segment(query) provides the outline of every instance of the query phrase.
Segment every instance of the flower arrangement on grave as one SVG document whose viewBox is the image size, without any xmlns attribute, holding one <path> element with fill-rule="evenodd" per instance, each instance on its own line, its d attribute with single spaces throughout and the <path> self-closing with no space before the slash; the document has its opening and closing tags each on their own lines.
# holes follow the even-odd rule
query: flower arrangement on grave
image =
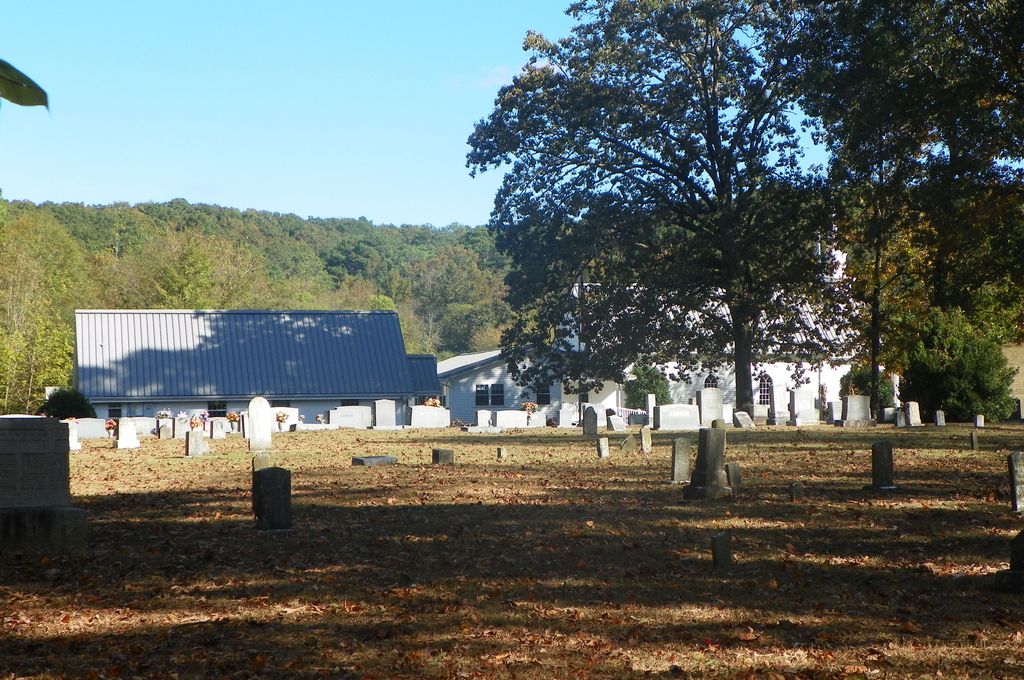
<svg viewBox="0 0 1024 680">
<path fill-rule="evenodd" d="M 108 435 L 112 434 L 116 428 L 116 424 L 115 420 L 111 419 L 107 419 L 104 426 L 106 431 L 107 431 Z"/>
<path fill-rule="evenodd" d="M 240 417 L 238 412 L 233 411 L 229 411 L 226 415 L 227 420 L 232 423 L 238 423 Z"/>
<path fill-rule="evenodd" d="M 173 413 L 169 410 L 163 409 L 165 410 L 158 410 L 155 414 L 156 419 L 170 419 Z"/>
<path fill-rule="evenodd" d="M 304 423 L 305 421 L 305 416 L 301 414 L 297 417 L 299 421 Z"/>
<path fill-rule="evenodd" d="M 320 424 L 324 424 L 324 416 L 322 413 L 318 413 L 316 417 L 316 422 Z"/>
<path fill-rule="evenodd" d="M 188 413 L 184 411 L 179 411 L 175 417 L 176 420 L 184 422 L 184 421 L 188 421 L 189 417 Z"/>
<path fill-rule="evenodd" d="M 525 411 L 529 414 L 533 414 L 537 410 L 538 406 L 535 402 L 523 402 L 521 405 L 521 410 Z"/>
<path fill-rule="evenodd" d="M 430 397 L 424 400 L 424 405 L 432 407 L 442 407 L 441 400 L 436 397 Z"/>
<path fill-rule="evenodd" d="M 288 418 L 288 414 L 283 411 L 278 411 L 275 415 L 276 422 L 279 424 L 282 424 L 286 422 Z"/>
<path fill-rule="evenodd" d="M 199 415 L 193 415 L 189 420 L 189 426 L 190 430 L 194 430 L 202 427 L 203 421 Z"/>
</svg>

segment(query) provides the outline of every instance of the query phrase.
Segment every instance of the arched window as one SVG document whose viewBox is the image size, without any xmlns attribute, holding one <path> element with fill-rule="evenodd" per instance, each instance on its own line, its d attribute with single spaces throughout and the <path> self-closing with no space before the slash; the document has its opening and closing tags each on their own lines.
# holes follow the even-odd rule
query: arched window
<svg viewBox="0 0 1024 680">
<path fill-rule="evenodd" d="M 714 374 L 709 374 L 705 379 L 703 384 L 704 388 L 719 388 L 719 382 L 718 377 Z"/>
<path fill-rule="evenodd" d="M 758 405 L 770 405 L 771 403 L 773 382 L 770 376 L 762 375 L 759 380 L 758 399 Z"/>
</svg>

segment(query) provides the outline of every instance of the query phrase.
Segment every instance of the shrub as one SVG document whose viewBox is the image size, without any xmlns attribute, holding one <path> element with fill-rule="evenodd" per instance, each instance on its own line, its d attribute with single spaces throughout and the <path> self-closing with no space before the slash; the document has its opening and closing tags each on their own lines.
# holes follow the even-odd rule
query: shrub
<svg viewBox="0 0 1024 680">
<path fill-rule="evenodd" d="M 1009 393 L 1015 371 L 1009 367 L 998 343 L 970 324 L 962 311 L 956 309 L 949 312 L 935 311 L 928 320 L 917 343 L 911 352 L 900 390 L 901 399 L 918 401 L 923 412 L 930 413 L 942 408 L 949 419 L 962 422 L 970 420 L 974 414 L 982 414 L 994 421 L 1007 419 L 1015 410 L 1015 404 Z"/>
<path fill-rule="evenodd" d="M 863 366 L 854 368 L 840 379 L 840 396 L 846 396 L 852 394 L 871 395 L 871 366 Z M 895 392 L 891 380 L 882 372 L 879 377 L 879 408 L 886 408 L 895 406 Z"/>
<path fill-rule="evenodd" d="M 82 418 L 96 418 L 96 413 L 89 399 L 83 394 L 72 388 L 62 388 L 53 392 L 40 409 L 40 413 L 56 418 L 63 419 L 71 417 Z"/>
<path fill-rule="evenodd" d="M 656 395 L 657 403 L 662 404 L 672 403 L 668 381 L 658 368 L 648 366 L 637 366 L 633 371 L 634 379 L 624 385 L 626 408 L 635 409 L 642 409 L 646 407 L 646 395 L 652 393 Z"/>
</svg>

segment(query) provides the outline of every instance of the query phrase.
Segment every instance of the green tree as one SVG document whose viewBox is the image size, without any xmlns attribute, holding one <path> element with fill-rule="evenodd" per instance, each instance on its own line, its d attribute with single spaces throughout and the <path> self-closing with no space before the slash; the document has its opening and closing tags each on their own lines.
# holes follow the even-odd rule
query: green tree
<svg viewBox="0 0 1024 680">
<path fill-rule="evenodd" d="M 626 382 L 624 387 L 626 398 L 626 407 L 632 409 L 641 409 L 646 407 L 646 394 L 655 394 L 657 404 L 667 404 L 672 402 L 668 380 L 660 370 L 652 366 L 638 365 L 632 371 L 634 379 Z"/>
<path fill-rule="evenodd" d="M 912 352 L 900 386 L 900 399 L 917 401 L 924 412 L 932 412 L 941 408 L 952 421 L 968 421 L 976 414 L 983 414 L 992 420 L 1004 420 L 1016 410 L 1009 391 L 1016 371 L 1008 367 L 999 344 L 970 324 L 964 313 L 959 310 L 949 312 L 935 311 L 930 317 L 923 330 L 922 337 Z"/>
<path fill-rule="evenodd" d="M 856 366 L 840 378 L 840 396 L 859 394 L 870 394 L 872 386 L 872 372 L 870 366 Z M 891 381 L 886 380 L 879 383 L 879 407 L 884 408 L 893 407 L 895 403 L 895 391 Z"/>
<path fill-rule="evenodd" d="M 738 403 L 753 402 L 752 365 L 770 354 L 818 360 L 833 350 L 820 331 L 838 325 L 830 211 L 816 183 L 799 171 L 800 141 L 793 122 L 800 117 L 786 83 L 790 59 L 782 48 L 796 33 L 796 3 L 723 0 L 700 2 L 598 0 L 573 3 L 568 12 L 580 22 L 569 37 L 555 43 L 531 32 L 524 43 L 533 56 L 521 74 L 499 92 L 494 110 L 470 136 L 469 165 L 474 173 L 509 165 L 490 222 L 500 248 L 511 260 L 509 299 L 516 316 L 504 339 L 506 355 L 522 381 L 557 378 L 590 384 L 618 378 L 642 354 L 657 362 L 676 361 L 689 368 L 730 355 L 735 367 Z M 540 357 L 530 369 L 518 370 L 528 350 Z"/>
</svg>

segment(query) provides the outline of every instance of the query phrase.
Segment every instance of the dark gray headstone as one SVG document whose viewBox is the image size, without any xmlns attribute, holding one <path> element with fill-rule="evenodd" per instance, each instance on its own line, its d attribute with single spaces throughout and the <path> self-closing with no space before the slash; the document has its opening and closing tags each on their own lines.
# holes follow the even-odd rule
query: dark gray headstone
<svg viewBox="0 0 1024 680">
<path fill-rule="evenodd" d="M 1010 571 L 1024 572 L 1024 531 L 1021 531 L 1011 542 L 1010 548 L 1011 552 L 1010 561 Z"/>
<path fill-rule="evenodd" d="M 730 462 L 725 464 L 724 469 L 726 473 L 727 483 L 733 490 L 734 494 L 739 493 L 741 485 L 741 469 L 739 464 L 735 462 Z"/>
<path fill-rule="evenodd" d="M 591 406 L 587 406 L 584 412 L 583 419 L 583 432 L 584 436 L 597 436 L 598 432 L 598 418 L 597 411 Z"/>
<path fill-rule="evenodd" d="M 624 453 L 634 453 L 637 449 L 637 442 L 635 437 L 631 434 L 624 439 L 622 441 L 619 446 L 620 451 Z"/>
<path fill-rule="evenodd" d="M 432 463 L 436 465 L 449 465 L 454 464 L 455 460 L 454 450 L 450 449 L 436 448 L 432 450 Z"/>
<path fill-rule="evenodd" d="M 396 464 L 398 461 L 397 457 L 385 455 L 376 455 L 374 456 L 361 456 L 352 458 L 352 465 L 355 466 L 368 466 L 367 467 Z"/>
<path fill-rule="evenodd" d="M 790 500 L 794 502 L 801 501 L 804 499 L 804 487 L 802 481 L 795 481 L 790 484 L 789 492 L 790 494 Z"/>
<path fill-rule="evenodd" d="M 896 489 L 894 474 L 893 446 L 890 441 L 884 440 L 872 444 L 872 483 L 869 488 L 873 490 L 881 490 L 888 491 Z"/>
<path fill-rule="evenodd" d="M 697 457 L 690 483 L 684 490 L 683 494 L 685 499 L 689 500 L 710 499 L 731 495 L 732 491 L 728 484 L 724 467 L 724 455 L 726 443 L 726 430 L 717 428 L 702 428 L 699 432 Z"/>
<path fill-rule="evenodd" d="M 711 542 L 713 566 L 716 571 L 727 571 L 731 566 L 732 561 L 731 540 L 731 535 L 727 532 L 719 532 L 712 535 Z"/>
<path fill-rule="evenodd" d="M 690 476 L 690 455 L 691 443 L 689 439 L 685 438 L 678 438 L 673 440 L 672 463 L 672 474 L 671 481 L 675 483 L 684 483 L 688 481 Z"/>
<path fill-rule="evenodd" d="M 596 447 L 597 453 L 599 459 L 604 459 L 608 458 L 610 454 L 609 445 L 609 440 L 605 436 L 597 439 Z"/>
<path fill-rule="evenodd" d="M 970 446 L 971 450 L 978 450 L 979 446 L 979 439 L 977 430 L 970 433 Z"/>
<path fill-rule="evenodd" d="M 946 424 L 944 411 L 940 410 L 936 410 L 934 414 L 934 422 L 935 426 L 940 427 L 944 427 Z"/>
<path fill-rule="evenodd" d="M 291 528 L 291 471 L 287 469 L 278 467 L 270 467 L 254 471 L 252 478 L 252 490 L 254 511 L 256 516 L 257 528 L 263 530 L 282 530 Z"/>
<path fill-rule="evenodd" d="M 1013 512 L 1024 512 L 1024 452 L 1013 452 L 1007 457 L 1011 497 L 1011 503 Z"/>
<path fill-rule="evenodd" d="M 497 461 L 505 461 L 508 457 L 508 452 L 506 447 L 497 447 Z"/>
<path fill-rule="evenodd" d="M 640 428 L 640 450 L 644 453 L 650 453 L 652 450 L 652 443 L 651 426 L 645 425 Z"/>
</svg>

